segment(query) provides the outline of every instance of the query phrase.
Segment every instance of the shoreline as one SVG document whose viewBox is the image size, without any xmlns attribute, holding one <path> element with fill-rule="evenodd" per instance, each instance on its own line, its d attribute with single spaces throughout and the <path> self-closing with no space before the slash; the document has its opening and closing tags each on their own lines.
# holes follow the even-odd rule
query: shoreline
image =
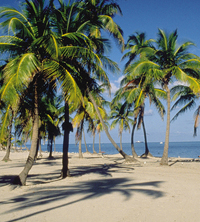
<svg viewBox="0 0 200 222">
<path fill-rule="evenodd" d="M 197 158 L 183 157 L 174 157 L 172 156 L 167 158 L 169 162 L 174 161 L 186 161 L 190 162 L 196 161 L 196 162 L 200 161 L 200 156 L 196 157 Z M 94 157 L 103 157 L 101 158 L 107 157 L 118 156 L 122 158 L 123 160 L 123 158 L 119 153 L 115 154 L 106 154 L 106 152 L 100 153 L 96 153 L 96 154 L 89 152 L 82 152 L 82 154 L 86 156 L 90 155 Z M 29 150 L 24 149 L 22 150 L 19 148 L 13 148 L 10 153 L 14 154 L 15 153 L 27 153 L 28 156 Z M 149 157 L 143 157 L 139 156 L 137 157 L 141 160 L 150 159 L 158 158 L 156 159 L 160 159 L 162 158 L 157 156 Z M 62 152 L 56 151 L 52 151 L 52 154 L 57 155 L 61 155 L 62 157 Z M 46 157 L 48 158 L 49 151 L 42 151 L 42 154 Z M 77 155 L 78 157 L 79 153 L 77 152 L 68 152 L 69 156 L 72 155 Z M 4 150 L 0 150 L 0 154 L 1 153 L 3 152 L 6 153 L 6 151 Z M 40 159 L 40 157 L 37 158 Z M 1 158 L 1 154 L 0 156 Z M 131 156 L 130 154 L 129 156 Z"/>
</svg>

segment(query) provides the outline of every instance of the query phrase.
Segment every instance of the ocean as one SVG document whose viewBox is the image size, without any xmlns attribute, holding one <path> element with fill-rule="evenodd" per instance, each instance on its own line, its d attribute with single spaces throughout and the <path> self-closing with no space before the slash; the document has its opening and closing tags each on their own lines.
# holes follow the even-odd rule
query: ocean
<svg viewBox="0 0 200 222">
<path fill-rule="evenodd" d="M 197 141 L 193 142 L 170 142 L 169 145 L 169 151 L 168 156 L 171 157 L 192 158 L 197 158 L 200 154 L 200 142 Z M 152 155 L 156 157 L 162 157 L 163 152 L 164 144 L 165 143 L 161 144 L 158 142 L 149 142 L 148 145 L 149 150 Z M 111 143 L 101 143 L 101 151 L 106 153 L 104 154 L 117 154 L 118 152 Z M 136 143 L 134 144 L 136 152 L 139 156 L 143 154 L 145 149 L 145 144 L 143 143 Z M 123 143 L 122 145 L 123 151 L 129 155 L 131 155 L 131 147 L 130 143 Z M 72 152 L 77 153 L 78 151 L 78 145 L 73 144 L 69 144 L 69 152 Z M 56 144 L 56 152 L 62 152 L 62 144 Z M 88 149 L 91 153 L 92 151 L 92 144 L 87 144 Z M 95 144 L 95 148 L 96 152 L 99 152 L 99 144 Z M 42 145 L 42 151 L 47 151 L 47 145 Z M 86 145 L 82 144 L 82 152 L 86 152 L 85 146 Z M 28 148 L 30 148 L 30 145 L 27 145 Z"/>
</svg>

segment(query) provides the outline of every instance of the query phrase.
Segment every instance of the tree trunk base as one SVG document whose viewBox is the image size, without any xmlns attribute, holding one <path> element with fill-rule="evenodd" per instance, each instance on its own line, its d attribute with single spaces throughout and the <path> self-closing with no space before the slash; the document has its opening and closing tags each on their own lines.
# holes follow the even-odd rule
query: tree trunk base
<svg viewBox="0 0 200 222">
<path fill-rule="evenodd" d="M 42 158 L 44 156 L 41 154 L 39 154 L 37 158 L 38 160 L 38 158 Z"/>
<path fill-rule="evenodd" d="M 140 156 L 140 158 L 142 158 L 153 157 L 153 155 L 149 152 L 150 153 L 145 153 Z"/>
<path fill-rule="evenodd" d="M 55 159 L 53 156 L 49 156 L 48 159 L 52 160 Z"/>
<path fill-rule="evenodd" d="M 12 161 L 11 159 L 7 158 L 4 158 L 1 160 L 5 162 Z"/>
<path fill-rule="evenodd" d="M 169 162 L 163 162 L 165 163 L 161 162 L 160 161 L 160 165 L 163 166 L 169 166 L 168 163 Z"/>
<path fill-rule="evenodd" d="M 125 163 L 134 163 L 139 162 L 139 161 L 132 157 L 128 156 L 129 157 L 125 157 Z"/>
<path fill-rule="evenodd" d="M 80 154 L 79 152 L 79 158 L 82 159 L 83 159 L 83 154 L 82 153 Z"/>
<path fill-rule="evenodd" d="M 70 172 L 68 169 L 66 173 L 65 171 L 64 174 L 62 170 L 61 173 L 61 178 L 63 179 L 67 177 L 71 177 Z"/>
</svg>

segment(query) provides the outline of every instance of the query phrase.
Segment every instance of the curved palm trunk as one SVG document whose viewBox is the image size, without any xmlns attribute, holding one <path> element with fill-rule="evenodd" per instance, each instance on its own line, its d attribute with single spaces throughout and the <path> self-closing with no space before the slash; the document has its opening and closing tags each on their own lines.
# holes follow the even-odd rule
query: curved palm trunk
<svg viewBox="0 0 200 222">
<path fill-rule="evenodd" d="M 120 133 L 120 148 L 122 151 L 122 133 Z"/>
<path fill-rule="evenodd" d="M 79 158 L 83 158 L 82 149 L 82 131 L 81 133 L 79 143 Z"/>
<path fill-rule="evenodd" d="M 33 125 L 32 141 L 30 150 L 29 155 L 24 168 L 20 174 L 18 175 L 20 176 L 15 177 L 13 183 L 16 184 L 20 185 L 24 185 L 26 184 L 26 180 L 29 172 L 33 165 L 35 157 L 36 157 L 37 149 L 38 145 L 38 141 L 39 123 L 39 119 L 38 102 L 37 84 L 37 82 L 35 82 L 35 91 L 34 108 Z"/>
<path fill-rule="evenodd" d="M 93 133 L 93 154 L 94 154 L 98 153 L 95 151 L 95 146 L 94 148 L 95 144 L 95 133 Z"/>
<path fill-rule="evenodd" d="M 89 153 L 87 146 L 85 135 L 84 129 L 83 128 L 83 133 L 84 141 L 87 154 L 88 153 Z"/>
<path fill-rule="evenodd" d="M 132 154 L 133 158 L 137 158 L 138 156 L 135 150 L 134 145 L 134 135 L 135 129 L 137 122 L 137 115 L 134 119 L 134 122 L 131 135 L 131 146 Z"/>
<path fill-rule="evenodd" d="M 101 153 L 101 135 L 99 130 L 99 153 Z"/>
<path fill-rule="evenodd" d="M 69 175 L 70 177 L 70 174 L 68 166 L 68 158 L 69 142 L 69 135 L 70 131 L 73 131 L 72 125 L 69 121 L 69 106 L 67 100 L 65 103 L 65 121 L 63 125 L 64 134 L 63 143 L 63 149 L 62 166 L 61 177 L 64 178 L 68 177 Z"/>
<path fill-rule="evenodd" d="M 12 109 L 11 110 L 12 114 L 11 112 L 11 117 L 8 128 L 9 130 L 7 144 L 6 153 L 3 159 L 1 160 L 6 162 L 8 161 L 11 161 L 10 158 L 11 142 L 11 137 L 12 125 L 14 113 Z"/>
<path fill-rule="evenodd" d="M 117 150 L 123 157 L 123 158 L 128 159 L 130 159 L 130 156 L 128 155 L 123 151 L 122 151 L 112 138 L 109 133 L 108 130 L 108 129 L 105 124 L 98 109 L 98 107 L 92 95 L 89 90 L 88 88 L 87 90 L 89 97 L 95 108 L 95 112 L 96 111 L 99 118 L 102 124 L 104 130 L 108 138 L 113 145 Z"/>
<path fill-rule="evenodd" d="M 144 122 L 144 118 L 142 118 L 142 124 L 144 136 L 145 146 L 145 153 L 140 156 L 143 157 L 148 157 L 146 156 L 152 157 L 152 155 L 149 151 L 148 147 L 147 138 L 145 126 Z"/>
<path fill-rule="evenodd" d="M 164 165 L 168 165 L 168 156 L 169 140 L 170 124 L 170 91 L 168 87 L 169 86 L 165 86 L 165 87 L 167 94 L 167 123 L 166 130 L 165 143 L 164 148 L 163 155 L 161 159 L 161 163 L 159 164 Z"/>
</svg>

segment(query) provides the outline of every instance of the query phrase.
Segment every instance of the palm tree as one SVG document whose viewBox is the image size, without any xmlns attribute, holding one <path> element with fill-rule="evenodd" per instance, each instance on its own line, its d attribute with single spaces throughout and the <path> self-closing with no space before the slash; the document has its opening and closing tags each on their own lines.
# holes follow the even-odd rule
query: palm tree
<svg viewBox="0 0 200 222">
<path fill-rule="evenodd" d="M 128 52 L 123 55 L 122 60 L 128 58 L 128 60 L 125 65 L 125 69 L 127 69 L 131 63 L 138 59 L 138 55 L 141 59 L 141 57 L 145 57 L 152 53 L 153 51 L 153 47 L 152 43 L 156 41 L 153 39 L 146 39 L 146 34 L 143 32 L 137 32 L 134 34 L 129 36 L 128 40 L 125 46 L 125 50 L 128 50 Z"/>
<path fill-rule="evenodd" d="M 66 5 L 60 0 L 60 5 L 59 9 L 55 11 L 55 26 L 62 40 L 61 53 L 59 62 L 64 69 L 63 71 L 56 68 L 52 71 L 53 75 L 56 75 L 58 79 L 61 83 L 62 88 L 65 99 L 65 108 L 69 109 L 69 102 L 76 107 L 81 103 L 82 95 L 83 91 L 80 91 L 78 87 L 83 85 L 83 81 L 90 82 L 88 75 L 84 76 L 81 72 L 82 68 L 80 66 L 81 62 L 85 66 L 87 58 L 95 59 L 92 57 L 95 57 L 90 49 L 87 47 L 91 45 L 91 42 L 83 32 L 85 26 L 88 23 L 80 19 L 79 12 L 79 4 L 82 4 L 82 2 L 78 3 L 75 2 L 71 4 L 70 2 Z M 69 175 L 68 162 L 68 150 L 69 132 L 73 129 L 71 124 L 69 121 L 69 116 L 67 116 L 63 125 L 64 134 L 63 151 L 63 163 L 62 176 L 63 178 Z M 70 110 L 65 110 L 65 115 L 69 115 L 69 111 Z M 65 74 L 66 68 L 70 73 Z M 69 84 L 69 81 L 72 81 L 72 84 Z M 67 75 L 71 77 L 67 78 Z M 64 71 L 64 75 L 62 75 L 63 72 Z M 85 61 L 83 60 L 85 57 Z"/>
<path fill-rule="evenodd" d="M 90 104 L 86 97 L 84 97 L 84 103 L 79 105 L 79 108 L 78 106 L 77 111 L 75 117 L 74 117 L 72 122 L 73 124 L 73 128 L 77 127 L 76 136 L 76 141 L 79 142 L 79 158 L 83 158 L 81 145 L 82 139 L 82 135 L 84 127 L 85 119 L 86 121 L 90 118 L 90 109 L 88 109 L 88 108 Z"/>
<path fill-rule="evenodd" d="M 195 79 L 199 77 L 196 67 L 200 64 L 200 61 L 198 57 L 194 55 L 187 52 L 189 46 L 194 44 L 190 42 L 186 42 L 177 48 L 177 44 L 176 43 L 178 35 L 177 36 L 177 31 L 172 32 L 167 38 L 165 31 L 159 30 L 159 37 L 157 42 L 158 46 L 158 50 L 156 52 L 155 57 L 155 61 L 159 64 L 161 69 L 163 69 L 163 73 L 162 84 L 167 93 L 167 123 L 165 143 L 163 154 L 161 161 L 161 165 L 168 165 L 168 153 L 169 141 L 170 119 L 170 91 L 168 86 L 170 80 L 174 77 L 179 80 L 184 82 L 188 81 L 191 87 L 194 87 L 198 81 Z"/>
<path fill-rule="evenodd" d="M 114 71 L 118 70 L 117 64 L 113 62 L 103 55 L 105 43 L 102 39 L 96 38 L 101 36 L 99 31 L 103 29 L 110 31 L 116 39 L 118 39 L 121 44 L 122 42 L 122 37 L 120 28 L 116 24 L 112 19 L 116 11 L 116 10 L 112 11 L 111 8 L 112 4 L 108 8 L 108 10 L 101 11 L 101 14 L 97 13 L 97 17 L 90 19 L 82 13 L 78 14 L 74 13 L 73 9 L 69 11 L 71 16 L 72 15 L 75 22 L 72 24 L 77 24 L 76 34 L 76 38 L 81 37 L 80 32 L 88 34 L 89 38 L 84 39 L 84 47 L 86 54 L 83 55 L 83 50 L 79 51 L 82 59 L 80 61 L 80 55 L 78 58 L 73 56 L 73 59 L 71 59 L 71 64 L 75 65 L 76 69 L 82 75 L 76 80 L 78 85 L 83 85 L 81 80 L 84 79 L 94 77 L 98 80 L 106 82 L 109 82 L 108 78 L 105 72 L 102 68 L 102 65 L 109 68 Z M 87 89 L 87 93 L 95 108 L 99 119 L 103 122 L 103 120 L 100 115 L 101 115 L 98 111 L 98 107 L 91 93 L 92 89 L 91 81 L 85 81 L 85 88 Z M 120 149 L 111 137 L 105 124 L 102 123 L 104 128 L 105 131 L 110 140 L 118 151 L 121 153 L 124 158 L 128 158 L 128 155 L 123 152 Z M 62 17 L 64 17 L 62 13 L 62 15 L 57 20 L 62 26 L 65 31 L 59 33 L 64 33 L 69 32 L 69 25 L 70 23 L 63 20 Z M 69 52 L 69 41 L 67 43 L 65 40 L 65 43 L 68 47 L 63 47 L 64 54 L 67 54 Z M 70 34 L 62 34 L 67 40 Z M 91 34 L 92 30 L 96 30 L 97 35 Z M 82 5 L 82 12 L 86 11 L 85 10 L 85 4 Z M 65 9 L 66 8 L 63 3 L 61 9 Z M 93 1 L 94 4 L 101 1 Z M 87 47 L 85 47 L 85 42 L 87 42 Z M 104 4 L 109 2 L 102 1 Z M 72 29 L 74 32 L 74 25 Z M 67 12 L 63 10 L 63 13 Z M 81 26 L 79 25 L 81 20 Z M 116 5 L 114 3 L 114 8 Z M 60 14 L 60 9 L 59 14 Z"/>
<path fill-rule="evenodd" d="M 103 31 L 107 30 L 122 47 L 123 47 L 124 42 L 122 34 L 124 34 L 123 33 L 120 27 L 115 23 L 113 19 L 116 14 L 122 15 L 122 11 L 117 3 L 109 0 L 108 1 L 102 0 L 83 0 L 82 3 L 80 13 L 80 20 L 86 22 L 84 23 L 87 27 L 88 31 L 88 35 L 97 39 L 101 37 Z"/>
<path fill-rule="evenodd" d="M 199 93 L 194 93 L 190 87 L 186 85 L 175 85 L 171 90 L 171 94 L 173 95 L 172 100 L 175 100 L 175 102 L 172 107 L 171 110 L 173 110 L 180 106 L 183 106 L 175 115 L 172 119 L 171 121 L 173 121 L 177 119 L 179 115 L 180 115 L 193 108 L 196 106 L 196 102 L 195 101 L 199 99 Z M 200 106 L 198 106 L 194 114 L 195 119 L 194 126 L 194 134 L 192 135 L 196 136 L 197 134 L 198 121 L 200 110 Z"/>
<path fill-rule="evenodd" d="M 125 69 L 124 72 L 125 76 L 121 82 L 121 87 L 124 87 L 118 91 L 115 96 L 115 100 L 123 99 L 132 106 L 134 105 L 134 122 L 132 130 L 131 143 L 132 152 L 133 156 L 137 157 L 134 147 L 134 134 L 135 128 L 137 124 L 137 118 L 138 120 L 138 124 L 137 128 L 139 129 L 142 124 L 144 133 L 145 147 L 145 153 L 141 156 L 151 156 L 148 148 L 146 132 L 144 122 L 144 115 L 145 99 L 149 98 L 150 103 L 154 103 L 158 109 L 158 110 L 162 117 L 164 112 L 163 107 L 161 103 L 157 97 L 162 93 L 163 94 L 162 90 L 154 88 L 152 79 L 152 75 L 145 70 L 145 69 L 137 71 L 135 68 L 138 64 L 146 59 L 153 51 L 154 53 L 154 48 L 152 44 L 156 40 L 151 39 L 147 40 L 145 33 L 136 32 L 136 33 L 130 36 L 125 47 L 128 51 L 121 59 L 129 58 L 125 65 Z"/>
<path fill-rule="evenodd" d="M 121 85 L 125 85 L 124 86 L 121 97 L 122 95 L 127 102 L 128 103 L 134 105 L 134 113 L 135 119 L 133 127 L 132 134 L 131 144 L 133 148 L 132 147 L 132 151 L 134 147 L 133 142 L 134 131 L 137 124 L 137 126 L 138 130 L 141 126 L 143 127 L 145 146 L 145 152 L 142 156 L 142 157 L 147 156 L 152 156 L 149 151 L 147 141 L 146 131 L 144 121 L 145 102 L 148 98 L 151 106 L 152 103 L 156 108 L 163 119 L 163 117 L 165 112 L 164 107 L 161 102 L 159 98 L 165 98 L 166 96 L 165 92 L 161 89 L 157 88 L 154 87 L 153 82 L 152 76 L 148 73 L 146 72 L 140 73 L 140 76 L 135 75 L 134 68 L 137 63 L 133 64 L 135 65 L 130 65 L 128 69 L 126 69 L 127 74 L 123 80 L 121 81 Z M 138 120 L 138 126 L 137 123 L 137 118 Z"/>
<path fill-rule="evenodd" d="M 108 30 L 123 48 L 123 41 L 122 32 L 120 28 L 113 20 L 114 15 L 118 12 L 121 12 L 119 5 L 110 1 L 96 0 L 98 1 L 88 1 L 87 8 L 89 5 L 88 14 L 86 17 L 92 18 L 89 20 L 92 20 L 94 25 L 89 30 L 89 36 L 93 37 L 97 37 L 94 41 L 94 43 L 96 39 L 101 36 L 101 30 Z M 111 137 L 100 113 L 98 110 L 98 106 L 95 101 L 90 91 L 91 91 L 89 86 L 87 86 L 87 92 L 89 96 L 89 98 L 93 104 L 97 113 L 98 117 L 101 122 L 105 132 L 107 136 L 113 145 L 118 151 L 125 159 L 130 159 L 128 155 L 122 151 Z M 98 54 L 103 62 L 105 63 L 106 67 L 110 67 L 114 71 L 116 71 L 117 66 L 111 61 L 107 59 L 109 58 L 103 57 L 103 56 L 104 51 L 102 47 L 100 52 L 98 47 L 95 51 L 100 53 L 101 51 L 101 56 Z M 95 69 L 93 68 L 96 71 L 91 73 L 96 76 L 94 77 L 101 80 L 108 81 L 108 79 L 106 75 L 101 71 L 101 73 L 98 71 L 97 73 L 97 66 L 95 66 Z M 91 68 L 91 64 L 89 67 L 89 74 L 91 69 Z M 94 10 L 94 14 L 90 12 Z M 94 8 L 98 8 L 95 11 Z"/>
<path fill-rule="evenodd" d="M 184 43 L 179 46 L 177 44 L 177 37 L 178 39 L 177 31 L 172 32 L 171 34 L 167 35 L 163 30 L 159 29 L 158 36 L 156 43 L 156 49 L 154 53 L 146 59 L 137 64 L 135 71 L 140 72 L 145 69 L 152 73 L 153 78 L 161 84 L 167 95 L 167 121 L 165 141 L 164 149 L 163 154 L 161 161 L 161 165 L 168 165 L 168 154 L 169 142 L 170 120 L 170 94 L 169 83 L 174 80 L 178 80 L 184 82 L 188 82 L 190 87 L 195 91 L 199 91 L 199 83 L 197 79 L 199 77 L 198 73 L 198 69 L 200 61 L 198 57 L 193 54 L 188 53 L 188 48 L 194 44 L 188 41 Z"/>
<path fill-rule="evenodd" d="M 14 117 L 14 111 L 11 106 L 8 106 L 8 110 L 9 108 L 8 113 L 9 111 L 8 115 L 9 115 L 7 126 L 4 125 L 6 124 L 2 124 L 1 129 L 1 133 L 4 132 L 5 128 L 6 127 L 8 131 L 7 145 L 6 149 L 6 153 L 2 160 L 3 161 L 8 162 L 6 161 L 10 161 L 10 160 L 9 156 L 10 158 L 11 145 L 12 129 Z M 3 117 L 5 121 L 7 119 L 4 115 Z M 2 139 L 2 136 L 1 137 Z"/>
<path fill-rule="evenodd" d="M 28 173 L 32 166 L 36 155 L 38 140 L 39 118 L 39 97 L 38 78 L 43 75 L 44 62 L 48 62 L 48 58 L 52 58 L 52 55 L 55 55 L 56 47 L 53 43 L 55 38 L 50 28 L 50 17 L 53 5 L 52 6 L 53 0 L 49 1 L 49 5 L 45 6 L 44 1 L 36 1 L 38 0 L 30 1 L 26 0 L 24 6 L 24 12 L 22 13 L 12 8 L 8 8 L 2 7 L 0 11 L 1 17 L 6 17 L 7 19 L 2 23 L 2 26 L 8 27 L 8 34 L 10 27 L 14 35 L 8 35 L 1 37 L 1 41 L 5 43 L 1 45 L 1 51 L 6 51 L 10 52 L 11 59 L 7 64 L 4 70 L 5 79 L 4 88 L 1 95 L 2 99 L 14 86 L 18 94 L 22 95 L 30 87 L 32 90 L 34 100 L 33 105 L 34 105 L 33 118 L 33 128 L 31 149 L 25 167 L 18 177 L 16 177 L 15 183 L 25 185 L 26 180 Z"/>
<path fill-rule="evenodd" d="M 130 117 L 134 116 L 133 115 L 132 111 L 131 113 L 127 106 L 127 103 L 121 104 L 122 103 L 118 103 L 113 106 L 113 108 L 111 105 L 110 119 L 114 119 L 112 123 L 111 124 L 111 129 L 115 128 L 117 124 L 119 125 L 119 129 L 120 143 L 120 147 L 122 151 L 122 132 L 128 130 L 129 130 L 130 133 L 130 127 L 129 123 L 133 124 L 134 121 Z"/>
</svg>

